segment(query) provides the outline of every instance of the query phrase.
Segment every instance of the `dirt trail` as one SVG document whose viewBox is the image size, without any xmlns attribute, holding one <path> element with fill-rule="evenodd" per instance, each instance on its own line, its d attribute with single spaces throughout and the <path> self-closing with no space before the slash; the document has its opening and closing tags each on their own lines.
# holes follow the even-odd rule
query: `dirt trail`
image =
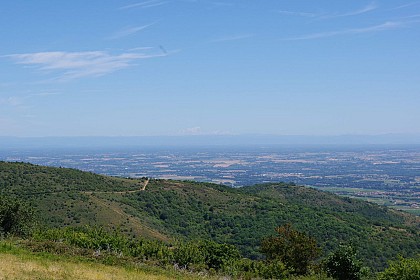
<svg viewBox="0 0 420 280">
<path fill-rule="evenodd" d="M 134 193 L 138 192 L 145 191 L 148 184 L 149 184 L 150 180 L 148 177 L 147 179 L 140 188 L 134 190 L 120 191 L 81 191 L 81 193 L 88 195 L 92 201 L 101 206 L 117 214 L 123 218 L 121 219 L 126 219 L 141 232 L 143 232 L 147 235 L 151 236 L 162 241 L 169 241 L 168 237 L 153 229 L 143 224 L 136 218 L 124 212 L 124 210 L 119 207 L 112 202 L 111 201 L 94 196 L 94 194 L 121 194 Z"/>
<path fill-rule="evenodd" d="M 151 179 L 147 179 L 142 187 L 143 188 L 141 188 L 137 190 L 124 191 L 112 192 L 107 192 L 109 193 L 122 194 L 129 193 L 133 193 L 141 191 L 145 191 L 146 187 L 148 184 L 150 180 Z"/>
<path fill-rule="evenodd" d="M 97 204 L 117 214 L 123 218 L 121 219 L 126 219 L 140 231 L 150 236 L 162 241 L 169 241 L 168 237 L 153 229 L 143 224 L 136 218 L 126 213 L 122 209 L 111 202 L 91 195 L 90 199 Z"/>
<path fill-rule="evenodd" d="M 145 191 L 146 188 L 149 183 L 150 179 L 148 178 L 144 183 L 142 187 L 139 189 L 134 190 L 120 191 L 81 191 L 81 193 L 88 194 L 90 195 L 94 193 L 103 194 L 107 194 L 105 193 L 112 194 L 120 194 L 133 193 L 141 191 Z"/>
<path fill-rule="evenodd" d="M 143 191 L 147 188 L 146 187 L 148 184 L 150 180 L 148 177 L 147 179 L 144 184 L 144 185 L 141 190 Z"/>
</svg>

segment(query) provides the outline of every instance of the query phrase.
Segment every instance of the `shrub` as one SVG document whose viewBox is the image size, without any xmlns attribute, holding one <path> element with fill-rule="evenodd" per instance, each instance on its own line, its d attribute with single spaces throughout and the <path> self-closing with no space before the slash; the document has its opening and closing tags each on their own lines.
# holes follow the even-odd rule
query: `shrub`
<svg viewBox="0 0 420 280">
<path fill-rule="evenodd" d="M 11 235 L 23 237 L 30 235 L 33 229 L 35 224 L 34 213 L 32 209 L 25 203 L 19 200 L 10 197 L 0 196 L 0 235 Z"/>
<path fill-rule="evenodd" d="M 34 233 L 33 237 L 35 241 L 58 241 L 81 248 L 95 250 L 99 252 L 110 253 L 116 255 L 124 255 L 147 260 L 158 260 L 165 264 L 170 258 L 170 253 L 168 247 L 163 243 L 156 241 L 141 239 L 130 239 L 117 231 L 109 232 L 100 227 L 89 227 L 87 226 L 82 228 L 74 228 L 50 229 L 42 231 L 38 231 Z"/>
<path fill-rule="evenodd" d="M 258 278 L 269 279 L 286 279 L 290 274 L 290 272 L 282 262 L 278 261 L 273 261 L 269 262 L 252 260 L 244 258 L 232 262 L 225 266 L 223 270 L 225 273 L 236 278 L 241 279 L 254 279 Z"/>
<path fill-rule="evenodd" d="M 399 260 L 389 262 L 389 267 L 383 272 L 378 274 L 378 280 L 420 280 L 420 258 L 414 259 L 399 257 Z"/>
<path fill-rule="evenodd" d="M 205 256 L 197 244 L 189 243 L 179 243 L 175 248 L 173 253 L 174 257 L 174 262 L 181 268 L 188 269 L 186 268 L 191 268 L 192 266 L 196 267 L 200 265 L 204 267 L 205 261 Z"/>
<path fill-rule="evenodd" d="M 227 244 L 222 244 L 207 240 L 208 241 L 202 241 L 199 246 L 201 250 L 205 253 L 205 262 L 208 267 L 217 270 L 221 269 L 224 265 L 230 262 L 235 261 L 241 258 L 241 256 L 238 250 L 235 246 Z"/>
<path fill-rule="evenodd" d="M 314 260 L 319 256 L 319 249 L 317 246 L 315 239 L 307 235 L 292 228 L 291 224 L 286 224 L 286 225 L 276 228 L 277 236 L 265 238 L 261 244 L 261 251 L 265 254 L 268 261 L 280 261 L 285 264 L 288 269 L 292 270 L 294 274 L 301 275 L 307 274 L 309 270 L 309 267 Z"/>
<path fill-rule="evenodd" d="M 361 260 L 357 259 L 356 254 L 354 250 L 351 246 L 340 246 L 337 250 L 333 252 L 328 256 L 324 262 L 325 269 L 327 273 L 327 275 L 335 279 L 342 280 L 357 280 L 361 279 L 363 272 Z"/>
<path fill-rule="evenodd" d="M 184 243 L 179 243 L 174 250 L 174 259 L 175 263 L 184 268 L 190 268 L 193 266 L 197 268 L 204 268 L 218 270 L 222 269 L 227 264 L 239 260 L 241 256 L 238 250 L 235 246 L 226 244 L 221 244 L 211 241 L 205 240 L 207 241 L 192 241 Z"/>
</svg>

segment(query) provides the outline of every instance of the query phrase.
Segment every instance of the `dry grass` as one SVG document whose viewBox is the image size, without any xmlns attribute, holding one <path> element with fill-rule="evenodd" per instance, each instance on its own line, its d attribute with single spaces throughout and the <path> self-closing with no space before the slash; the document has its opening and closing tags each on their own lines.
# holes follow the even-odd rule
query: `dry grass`
<svg viewBox="0 0 420 280">
<path fill-rule="evenodd" d="M 31 256 L 19 255 L 15 255 L 4 253 L 0 253 L 0 280 L 36 280 L 45 280 L 49 279 L 54 280 L 78 280 L 76 279 L 96 280 L 105 279 L 103 280 L 138 279 L 158 280 L 175 279 L 194 279 L 189 277 L 157 275 L 150 272 L 119 267 L 107 266 L 102 264 L 61 260 L 52 260 L 47 258 L 43 258 Z"/>
</svg>

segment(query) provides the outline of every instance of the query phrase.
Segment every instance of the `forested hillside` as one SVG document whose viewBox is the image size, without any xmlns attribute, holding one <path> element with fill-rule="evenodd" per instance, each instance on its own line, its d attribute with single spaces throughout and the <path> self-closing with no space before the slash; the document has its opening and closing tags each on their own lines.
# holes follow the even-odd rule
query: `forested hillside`
<svg viewBox="0 0 420 280">
<path fill-rule="evenodd" d="M 420 253 L 420 222 L 418 217 L 361 201 L 339 197 L 335 195 L 296 185 L 283 183 L 260 185 L 235 189 L 218 185 L 194 182 L 161 180 L 113 178 L 71 169 L 44 167 L 23 163 L 10 163 L 0 162 L 0 194 L 17 197 L 27 201 L 34 207 L 43 226 L 54 227 L 90 225 L 101 225 L 119 230 L 128 236 L 139 236 L 169 242 L 179 239 L 195 240 L 200 239 L 232 244 L 238 247 L 244 256 L 256 259 L 262 257 L 259 247 L 263 238 L 274 234 L 275 227 L 290 223 L 298 230 L 315 238 L 322 251 L 323 256 L 334 250 L 341 244 L 352 244 L 358 251 L 363 261 L 374 269 L 383 268 L 387 260 L 395 258 L 399 254 L 409 257 L 415 256 Z"/>
</svg>

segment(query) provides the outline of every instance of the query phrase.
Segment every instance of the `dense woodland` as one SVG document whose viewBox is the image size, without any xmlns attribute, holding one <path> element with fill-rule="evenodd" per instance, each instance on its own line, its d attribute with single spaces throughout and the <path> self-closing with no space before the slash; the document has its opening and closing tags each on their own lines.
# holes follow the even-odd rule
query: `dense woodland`
<svg viewBox="0 0 420 280">
<path fill-rule="evenodd" d="M 71 169 L 43 167 L 24 163 L 10 163 L 0 162 L 0 169 L 0 229 L 5 237 L 9 233 L 28 238 L 25 244 L 32 250 L 60 252 L 91 250 L 110 256 L 124 256 L 133 260 L 155 261 L 161 265 L 175 264 L 194 271 L 212 270 L 236 277 L 284 278 L 288 276 L 321 272 L 337 279 L 347 279 L 333 273 L 340 270 L 346 265 L 353 269 L 353 274 L 360 278 L 385 269 L 389 261 L 394 260 L 394 266 L 414 260 L 420 254 L 420 221 L 418 217 L 361 201 L 341 197 L 309 188 L 283 183 L 259 185 L 237 189 L 213 184 L 162 180 L 115 178 L 103 176 Z M 299 255 L 304 255 L 307 262 L 296 261 Z M 16 228 L 7 227 L 7 221 L 14 221 Z M 336 263 L 341 263 L 340 269 L 334 267 Z M 412 267 L 420 266 L 415 260 Z M 21 220 L 29 223 L 19 224 Z M 342 260 L 351 260 L 350 264 Z"/>
</svg>

